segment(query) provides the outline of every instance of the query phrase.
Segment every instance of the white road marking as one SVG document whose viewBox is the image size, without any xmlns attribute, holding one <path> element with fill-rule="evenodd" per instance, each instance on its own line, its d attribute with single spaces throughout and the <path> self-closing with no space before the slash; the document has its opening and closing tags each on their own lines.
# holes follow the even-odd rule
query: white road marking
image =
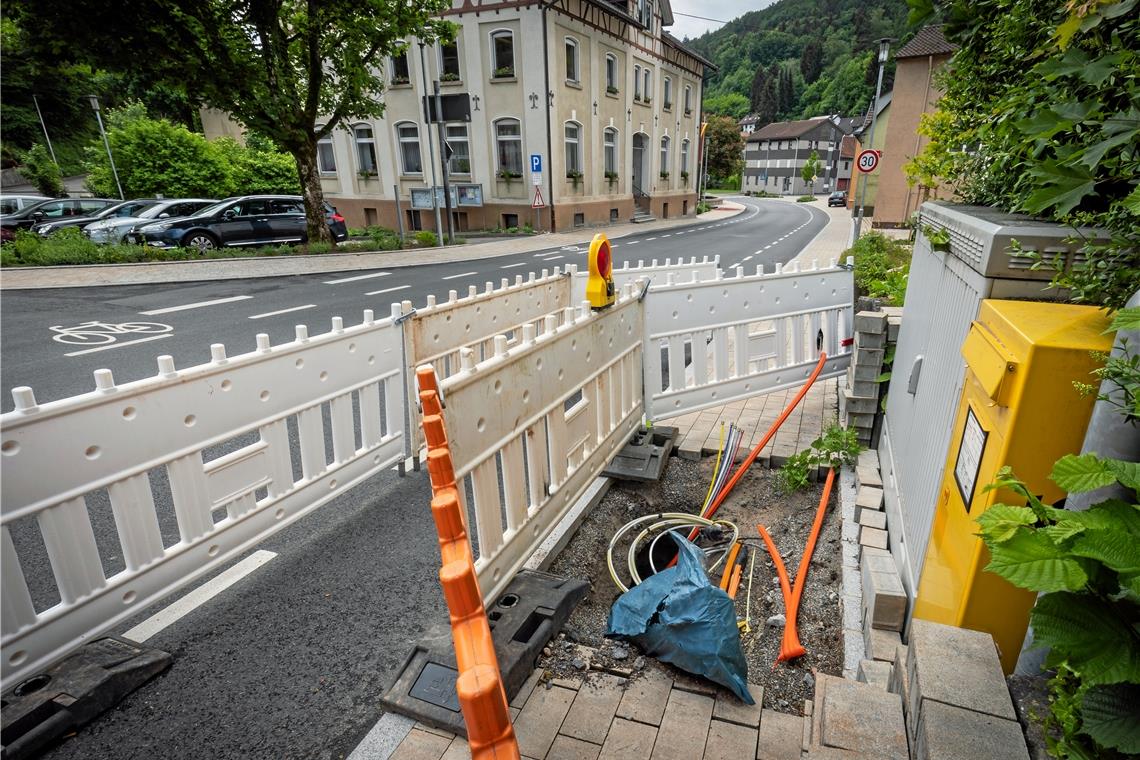
<svg viewBox="0 0 1140 760">
<path fill-rule="evenodd" d="M 244 295 L 230 297 L 186 304 L 177 306 L 144 311 L 140 311 L 139 314 L 149 316 L 164 314 L 199 308 L 252 299 L 254 296 Z"/>
<path fill-rule="evenodd" d="M 754 256 L 750 255 L 745 257 L 741 260 L 741 263 L 743 263 L 751 260 Z"/>
<path fill-rule="evenodd" d="M 373 273 L 325 281 L 322 284 L 338 284 L 358 281 L 362 280 L 382 277 L 390 275 L 392 273 L 385 271 Z"/>
<path fill-rule="evenodd" d="M 226 570 L 206 583 L 190 592 L 175 602 L 134 627 L 123 634 L 127 638 L 140 644 L 146 641 L 239 581 L 278 555 L 274 552 L 259 550 Z"/>
<path fill-rule="evenodd" d="M 515 264 L 505 265 L 499 268 L 503 269 L 512 268 L 523 266 L 527 266 L 529 264 L 526 262 L 520 262 Z"/>
<path fill-rule="evenodd" d="M 655 236 L 646 239 L 646 242 L 652 241 L 657 239 L 657 237 Z"/>
<path fill-rule="evenodd" d="M 154 340 L 172 337 L 172 334 L 168 333 L 167 334 L 155 335 L 130 341 L 118 342 L 111 344 L 88 349 L 65 353 L 64 356 L 70 357 L 88 354 L 122 347 L 134 344 L 152 341 Z"/>
<path fill-rule="evenodd" d="M 545 258 L 544 257 L 544 261 L 549 261 L 566 258 L 562 255 L 553 255 Z"/>
<path fill-rule="evenodd" d="M 406 289 L 410 287 L 410 285 L 402 285 L 365 293 L 365 295 L 372 296 L 401 290 Z"/>
<path fill-rule="evenodd" d="M 462 273 L 448 276 L 441 277 L 442 280 L 450 280 L 479 274 L 475 271 L 471 271 Z"/>
<path fill-rule="evenodd" d="M 630 245 L 634 245 L 639 243 L 643 241 L 629 241 L 628 244 Z"/>
<path fill-rule="evenodd" d="M 662 238 L 671 236 L 671 233 L 666 233 L 660 236 Z"/>
<path fill-rule="evenodd" d="M 315 304 L 307 304 L 309 305 L 304 305 L 280 310 L 256 315 L 252 315 L 247 318 L 251 319 L 259 319 L 308 309 L 317 307 Z"/>
</svg>

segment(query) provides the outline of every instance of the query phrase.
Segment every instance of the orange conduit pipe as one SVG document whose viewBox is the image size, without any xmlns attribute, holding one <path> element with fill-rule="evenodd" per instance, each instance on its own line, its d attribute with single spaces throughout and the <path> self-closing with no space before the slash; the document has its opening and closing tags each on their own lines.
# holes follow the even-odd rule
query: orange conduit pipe
<svg viewBox="0 0 1140 760">
<path fill-rule="evenodd" d="M 788 661 L 803 656 L 806 652 L 799 639 L 796 623 L 798 614 L 798 609 L 802 596 L 811 559 L 826 512 L 835 475 L 835 469 L 830 467 L 813 523 L 797 573 L 794 586 L 789 596 L 787 576 L 782 562 L 773 542 L 762 525 L 757 526 L 779 574 L 786 607 L 785 628 L 777 661 Z"/>
<path fill-rule="evenodd" d="M 429 473 L 433 492 L 431 508 L 438 534 L 442 565 L 439 576 L 448 607 L 459 675 L 455 684 L 468 735 L 472 760 L 519 760 L 520 755 L 477 577 L 445 429 L 435 375 L 432 367 L 417 368 Z"/>
</svg>

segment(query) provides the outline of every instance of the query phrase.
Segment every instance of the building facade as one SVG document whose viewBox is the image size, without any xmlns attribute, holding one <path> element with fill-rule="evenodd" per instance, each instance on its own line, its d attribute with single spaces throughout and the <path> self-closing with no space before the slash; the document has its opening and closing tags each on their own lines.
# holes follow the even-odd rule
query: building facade
<svg viewBox="0 0 1140 760">
<path fill-rule="evenodd" d="M 768 124 L 752 133 L 747 139 L 745 149 L 745 166 L 742 178 L 742 192 L 765 192 L 783 195 L 802 195 L 809 192 L 829 192 L 832 188 L 844 189 L 850 177 L 851 159 L 842 155 L 842 138 L 851 132 L 852 120 L 834 116 L 823 116 L 809 119 Z M 801 172 L 814 150 L 820 165 L 820 170 L 812 186 L 804 182 Z"/>
<path fill-rule="evenodd" d="M 520 227 L 528 223 L 543 231 L 628 220 L 637 213 L 665 217 L 695 214 L 702 85 L 707 62 L 664 31 L 673 21 L 668 0 L 555 0 L 552 4 L 509 0 L 457 0 L 445 17 L 459 26 L 454 44 L 422 45 L 410 38 L 404 52 L 385 61 L 384 117 L 345 124 L 319 145 L 318 162 L 325 194 L 353 226 L 378 225 L 394 228 L 435 229 L 431 187 L 443 186 L 438 125 L 426 123 L 421 99 L 439 79 L 442 94 L 465 93 L 470 97 L 470 120 L 444 124 L 455 230 Z M 532 171 L 531 156 L 540 156 L 541 171 Z M 546 208 L 534 209 L 537 192 Z"/>
</svg>

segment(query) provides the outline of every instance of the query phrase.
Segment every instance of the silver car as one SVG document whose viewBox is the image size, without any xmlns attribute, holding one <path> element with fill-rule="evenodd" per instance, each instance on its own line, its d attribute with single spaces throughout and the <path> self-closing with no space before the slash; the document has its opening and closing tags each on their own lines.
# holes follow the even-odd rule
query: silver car
<svg viewBox="0 0 1140 760">
<path fill-rule="evenodd" d="M 171 219 L 195 214 L 200 210 L 217 202 L 213 199 L 182 198 L 162 200 L 140 212 L 137 216 L 121 217 L 112 217 L 92 223 L 84 227 L 84 234 L 94 242 L 109 244 L 117 244 L 125 242 L 127 233 L 137 225 L 148 223 L 158 219 Z"/>
<path fill-rule="evenodd" d="M 38 195 L 4 195 L 0 197 L 0 214 L 10 214 L 21 210 L 35 203 L 50 199 L 46 196 Z"/>
</svg>

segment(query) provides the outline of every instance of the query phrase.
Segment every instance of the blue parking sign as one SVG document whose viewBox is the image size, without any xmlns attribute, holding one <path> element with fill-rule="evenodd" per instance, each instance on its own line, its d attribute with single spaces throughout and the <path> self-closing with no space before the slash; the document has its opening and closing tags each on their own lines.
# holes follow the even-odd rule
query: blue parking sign
<svg viewBox="0 0 1140 760">
<path fill-rule="evenodd" d="M 531 173 L 542 173 L 542 156 L 539 154 L 531 154 L 530 158 L 531 166 Z"/>
</svg>

